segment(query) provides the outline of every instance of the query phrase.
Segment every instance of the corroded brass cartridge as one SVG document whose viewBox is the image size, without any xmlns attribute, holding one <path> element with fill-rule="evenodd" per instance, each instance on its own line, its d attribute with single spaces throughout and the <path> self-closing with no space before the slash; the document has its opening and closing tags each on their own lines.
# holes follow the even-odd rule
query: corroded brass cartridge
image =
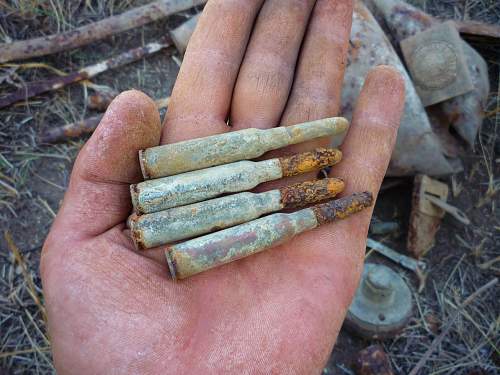
<svg viewBox="0 0 500 375">
<path fill-rule="evenodd" d="M 372 194 L 368 192 L 354 194 L 340 199 L 321 204 L 289 214 L 280 213 L 274 214 L 181 243 L 167 247 L 165 253 L 172 279 L 183 279 L 212 268 L 253 254 L 278 245 L 300 233 L 317 227 L 323 224 L 343 219 L 372 205 Z"/>
<path fill-rule="evenodd" d="M 138 249 L 145 249 L 197 236 L 246 222 L 257 218 L 265 214 L 278 211 L 282 209 L 302 207 L 332 198 L 342 191 L 344 187 L 344 181 L 335 177 L 320 180 L 304 182 L 257 194 L 249 192 L 239 193 L 171 209 L 144 215 L 132 215 L 129 224 L 132 237 Z"/>
<path fill-rule="evenodd" d="M 286 177 L 300 174 L 319 169 L 336 164 L 341 160 L 342 154 L 338 149 L 329 149 L 319 148 L 313 151 L 280 158 L 276 158 L 257 162 L 249 161 L 241 161 L 167 177 L 142 182 L 130 187 L 132 200 L 135 212 L 139 214 L 156 212 L 170 208 L 189 204 L 209 199 L 227 193 L 249 190 L 261 183 Z"/>
<path fill-rule="evenodd" d="M 274 128 L 265 130 L 254 128 L 220 134 L 202 138 L 194 139 L 172 144 L 154 147 L 139 151 L 139 158 L 144 179 L 150 179 L 163 177 L 247 159 L 252 159 L 258 157 L 271 150 L 321 137 L 338 135 L 346 131 L 349 125 L 345 118 L 337 117 L 308 122 L 291 126 Z"/>
</svg>

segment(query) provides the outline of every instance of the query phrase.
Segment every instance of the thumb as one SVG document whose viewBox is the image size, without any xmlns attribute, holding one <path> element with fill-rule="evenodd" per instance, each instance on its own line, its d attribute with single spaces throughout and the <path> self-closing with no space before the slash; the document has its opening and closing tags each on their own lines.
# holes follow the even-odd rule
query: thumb
<svg viewBox="0 0 500 375">
<path fill-rule="evenodd" d="M 132 90 L 121 93 L 113 100 L 96 130 L 80 152 L 75 162 L 71 176 L 69 186 L 64 198 L 63 204 L 50 232 L 57 232 L 81 238 L 99 235 L 121 222 L 125 221 L 131 210 L 129 184 L 137 182 L 142 178 L 137 154 L 140 149 L 158 145 L 161 132 L 160 118 L 156 105 L 148 96 L 138 91 Z"/>
</svg>

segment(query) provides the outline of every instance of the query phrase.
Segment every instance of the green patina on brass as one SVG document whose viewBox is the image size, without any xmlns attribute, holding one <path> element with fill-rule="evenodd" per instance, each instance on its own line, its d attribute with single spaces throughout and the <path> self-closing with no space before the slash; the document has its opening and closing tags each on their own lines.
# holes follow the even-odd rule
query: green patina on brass
<svg viewBox="0 0 500 375">
<path fill-rule="evenodd" d="M 265 130 L 252 128 L 205 137 L 146 149 L 139 152 L 139 158 L 144 178 L 149 179 L 169 176 L 242 160 L 256 158 L 271 150 L 321 137 L 338 135 L 344 133 L 348 127 L 348 123 L 346 119 L 340 117 L 336 118 L 328 118 L 286 127 L 278 127 Z"/>
<path fill-rule="evenodd" d="M 158 212 L 138 216 L 134 215 L 128 220 L 134 242 L 138 249 L 145 249 L 197 236 L 246 222 L 257 218 L 265 214 L 278 211 L 284 208 L 299 207 L 333 198 L 337 194 L 343 190 L 344 184 L 341 179 L 333 178 L 321 179 L 323 180 L 308 181 L 261 193 L 244 192 L 184 206 L 169 209 Z"/>
<path fill-rule="evenodd" d="M 319 148 L 314 151 L 278 158 L 255 162 L 247 160 L 213 167 L 172 176 L 145 181 L 130 187 L 132 201 L 135 211 L 139 214 L 156 212 L 174 207 L 182 206 L 216 197 L 223 194 L 249 190 L 261 183 L 308 172 L 337 164 L 343 155 L 339 150 Z"/>
<path fill-rule="evenodd" d="M 371 205 L 373 199 L 369 192 L 355 194 L 336 200 L 321 204 L 289 214 L 281 213 L 274 214 L 181 243 L 167 247 L 165 252 L 171 275 L 173 279 L 183 279 L 204 271 L 253 254 L 278 245 L 300 233 L 314 228 L 322 224 L 345 218 Z"/>
</svg>

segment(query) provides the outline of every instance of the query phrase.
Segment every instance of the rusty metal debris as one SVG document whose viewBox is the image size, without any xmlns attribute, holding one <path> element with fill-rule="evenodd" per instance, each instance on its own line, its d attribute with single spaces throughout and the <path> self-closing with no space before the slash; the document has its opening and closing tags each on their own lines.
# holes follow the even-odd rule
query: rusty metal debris
<svg viewBox="0 0 500 375">
<path fill-rule="evenodd" d="M 375 221 L 373 216 L 370 224 L 369 231 L 371 234 L 380 235 L 388 234 L 393 233 L 399 231 L 399 227 L 400 227 L 398 222 L 390 221 L 385 222 L 377 220 L 376 219 Z"/>
<path fill-rule="evenodd" d="M 193 204 L 144 215 L 132 215 L 129 222 L 132 237 L 138 249 L 145 249 L 197 236 L 239 224 L 255 219 L 263 215 L 288 208 L 297 208 L 305 206 L 332 198 L 342 191 L 345 183 L 337 177 L 313 181 L 308 181 L 257 194 L 249 192 L 240 193 Z"/>
<path fill-rule="evenodd" d="M 196 26 L 200 16 L 200 14 L 197 14 L 181 25 L 170 32 L 170 36 L 177 49 L 182 56 L 185 53 L 189 40 Z"/>
<path fill-rule="evenodd" d="M 393 375 L 394 373 L 392 370 L 389 359 L 382 346 L 380 345 L 371 345 L 358 353 L 354 366 L 357 375 Z"/>
<path fill-rule="evenodd" d="M 466 93 L 474 89 L 462 47 L 462 41 L 452 21 L 449 21 L 432 27 L 407 38 L 401 41 L 400 45 L 407 65 L 414 82 L 417 91 L 424 105 L 428 106 Z"/>
<path fill-rule="evenodd" d="M 130 189 L 135 212 L 139 214 L 155 212 L 174 207 L 181 206 L 209 199 L 227 193 L 238 192 L 251 189 L 261 183 L 316 170 L 336 164 L 341 160 L 342 154 L 339 150 L 319 148 L 314 151 L 280 158 L 275 158 L 257 162 L 246 160 L 222 165 L 172 176 L 149 180 L 131 186 Z"/>
<path fill-rule="evenodd" d="M 237 260 L 278 245 L 300 233 L 317 227 L 322 224 L 342 219 L 372 205 L 373 201 L 371 193 L 366 192 L 355 194 L 288 214 L 282 213 L 274 214 L 181 243 L 167 247 L 165 252 L 171 276 L 174 280 L 183 279 L 223 264 Z"/>
<path fill-rule="evenodd" d="M 488 43 L 495 42 L 500 42 L 500 26 L 498 25 L 469 20 L 453 20 L 455 26 L 459 32 L 467 37 L 475 39 L 480 39 L 484 38 Z"/>
<path fill-rule="evenodd" d="M 374 67 L 381 64 L 387 64 L 391 65 L 400 71 L 405 81 L 405 107 L 395 146 L 387 172 L 389 176 L 413 175 L 417 173 L 424 173 L 432 175 L 440 175 L 453 173 L 454 169 L 443 155 L 439 141 L 432 128 L 424 108 L 409 76 L 399 57 L 374 17 L 361 1 L 356 1 L 350 38 L 350 48 L 342 93 L 342 113 L 346 118 L 351 119 L 355 103 L 361 90 L 366 74 Z"/>
<path fill-rule="evenodd" d="M 433 108 L 439 115 L 435 117 L 436 124 L 432 124 L 434 128 L 452 126 L 458 135 L 472 147 L 474 144 L 478 130 L 482 122 L 489 92 L 488 68 L 484 59 L 466 41 L 461 41 L 466 60 L 466 64 L 474 86 L 473 90 L 465 94 L 449 99 L 429 108 Z M 380 15 L 380 22 L 385 24 L 388 28 L 394 44 L 399 44 L 403 39 L 414 35 L 443 22 L 401 0 L 365 0 L 371 5 L 377 15 Z M 428 170 L 421 170 L 420 173 L 435 175 Z"/>
<path fill-rule="evenodd" d="M 97 111 L 104 112 L 112 101 L 119 93 L 113 89 L 107 87 L 104 89 L 97 89 L 95 93 L 89 95 L 87 102 L 89 108 Z"/>
<path fill-rule="evenodd" d="M 51 128 L 41 134 L 39 138 L 39 143 L 53 143 L 60 142 L 80 137 L 87 134 L 91 134 L 96 128 L 104 115 L 99 113 L 98 115 L 92 116 L 83 120 L 68 124 Z M 170 98 L 166 97 L 155 101 L 159 110 L 167 107 Z"/>
<path fill-rule="evenodd" d="M 256 158 L 268 151 L 320 137 L 337 135 L 346 131 L 348 127 L 347 121 L 343 118 L 328 118 L 286 127 L 278 127 L 265 130 L 253 128 L 220 134 L 198 139 L 194 139 L 172 144 L 153 147 L 139 152 L 139 157 L 144 178 L 148 179 L 168 176 L 237 161 Z"/>
<path fill-rule="evenodd" d="M 403 267 L 414 272 L 418 275 L 422 273 L 426 269 L 426 265 L 423 261 L 419 261 L 404 255 L 375 240 L 368 238 L 366 246 L 371 249 L 384 256 Z"/>
<path fill-rule="evenodd" d="M 434 239 L 440 225 L 440 223 L 446 212 L 432 203 L 426 196 L 429 195 L 437 197 L 443 201 L 447 200 L 449 190 L 447 185 L 424 175 L 417 175 L 414 180 L 414 185 L 412 201 L 412 206 L 408 236 L 407 248 L 412 256 L 419 258 L 426 254 L 434 244 Z"/>
<path fill-rule="evenodd" d="M 403 279 L 395 272 L 386 266 L 377 264 L 367 263 L 364 268 L 362 279 L 347 313 L 345 324 L 356 333 L 363 337 L 371 339 L 378 339 L 394 337 L 406 326 L 412 314 L 413 306 L 411 291 Z"/>
<path fill-rule="evenodd" d="M 206 3 L 206 0 L 160 0 L 145 5 L 99 21 L 82 26 L 68 32 L 40 37 L 28 40 L 19 41 L 0 45 L 0 64 L 12 60 L 18 60 L 41 56 L 58 52 L 79 47 L 87 44 L 130 29 L 161 19 L 178 12 Z"/>
<path fill-rule="evenodd" d="M 53 78 L 43 81 L 32 82 L 21 88 L 0 98 L 0 108 L 8 106 L 19 101 L 26 100 L 34 96 L 47 92 L 59 89 L 69 84 L 89 79 L 108 70 L 116 68 L 133 62 L 150 55 L 170 46 L 171 44 L 168 39 L 163 38 L 158 41 L 149 43 L 144 46 L 138 47 L 122 53 L 100 62 L 83 68 L 75 72 L 70 73 L 66 75 Z"/>
</svg>

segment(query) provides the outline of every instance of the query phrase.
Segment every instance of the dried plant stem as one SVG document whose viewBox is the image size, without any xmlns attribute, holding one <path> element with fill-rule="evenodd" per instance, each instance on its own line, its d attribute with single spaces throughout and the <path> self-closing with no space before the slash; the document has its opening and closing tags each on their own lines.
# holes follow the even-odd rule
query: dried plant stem
<svg viewBox="0 0 500 375">
<path fill-rule="evenodd" d="M 47 322 L 47 317 L 45 308 L 42 303 L 34 284 L 33 280 L 31 276 L 28 272 L 26 265 L 22 256 L 19 249 L 15 243 L 9 231 L 5 230 L 4 233 L 4 237 L 7 243 L 8 248 L 12 253 L 15 260 L 21 268 L 22 273 L 26 283 L 28 292 L 40 311 L 45 322 Z"/>
<path fill-rule="evenodd" d="M 492 287 L 497 284 L 498 280 L 496 277 L 484 285 L 479 288 L 474 292 L 459 305 L 457 309 L 453 315 L 448 321 L 439 336 L 436 337 L 427 350 L 417 363 L 416 365 L 408 375 L 417 375 L 418 371 L 423 367 L 434 351 L 443 340 L 448 333 L 458 317 L 460 313 L 460 310 L 464 308 L 472 302 L 476 298 L 481 294 Z"/>
<path fill-rule="evenodd" d="M 135 28 L 166 17 L 178 12 L 189 9 L 194 6 L 204 4 L 208 0 L 160 0 L 151 3 L 93 23 L 88 24 L 70 31 L 12 43 L 0 45 L 0 63 L 15 60 L 25 59 L 54 53 L 79 47 L 121 32 Z"/>
</svg>

